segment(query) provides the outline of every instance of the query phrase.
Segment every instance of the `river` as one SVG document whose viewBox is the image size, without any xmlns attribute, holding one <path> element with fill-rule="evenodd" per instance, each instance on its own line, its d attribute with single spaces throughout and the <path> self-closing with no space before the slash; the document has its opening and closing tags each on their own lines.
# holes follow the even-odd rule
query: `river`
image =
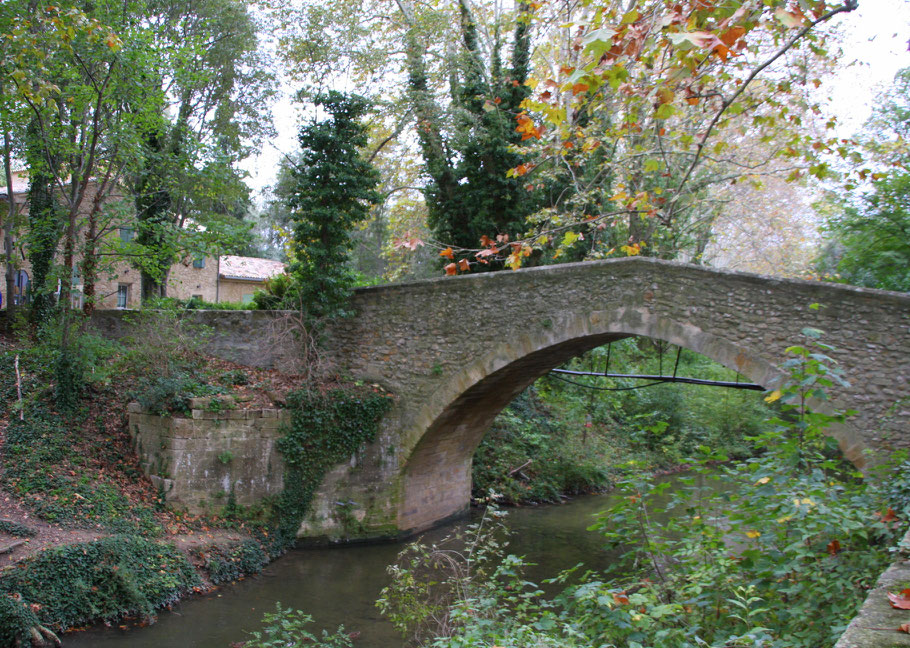
<svg viewBox="0 0 910 648">
<path fill-rule="evenodd" d="M 342 623 L 347 631 L 362 633 L 354 643 L 356 648 L 399 648 L 404 643 L 391 625 L 381 617 L 373 602 L 390 579 L 385 570 L 403 547 L 402 543 L 293 550 L 265 568 L 262 573 L 231 585 L 226 585 L 205 596 L 191 598 L 160 614 L 157 623 L 145 628 L 96 628 L 64 637 L 64 648 L 225 648 L 248 637 L 247 631 L 259 629 L 262 613 L 274 610 L 276 601 L 287 607 L 298 608 L 313 616 L 316 621 L 313 627 L 333 629 Z M 513 532 L 508 551 L 525 557 L 538 565 L 527 572 L 530 580 L 538 580 L 581 562 L 590 568 L 607 569 L 611 558 L 603 551 L 601 537 L 585 529 L 594 522 L 594 515 L 610 506 L 612 494 L 580 497 L 561 505 L 508 509 L 507 523 Z M 454 530 L 454 524 L 425 533 L 425 541 L 437 541 Z M 481 513 L 475 510 L 471 516 L 477 520 Z"/>
</svg>

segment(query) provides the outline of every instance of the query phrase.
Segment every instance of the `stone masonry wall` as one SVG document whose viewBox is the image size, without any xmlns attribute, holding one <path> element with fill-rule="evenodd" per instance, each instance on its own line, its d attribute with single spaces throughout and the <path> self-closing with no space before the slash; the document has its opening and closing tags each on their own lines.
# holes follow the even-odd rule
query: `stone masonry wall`
<svg viewBox="0 0 910 648">
<path fill-rule="evenodd" d="M 910 648 L 910 634 L 898 630 L 901 626 L 910 623 L 910 611 L 896 609 L 891 606 L 887 596 L 888 592 L 899 593 L 910 585 L 910 529 L 900 543 L 896 553 L 897 559 L 880 577 L 866 599 L 858 614 L 849 625 L 833 648 Z"/>
<path fill-rule="evenodd" d="M 137 402 L 129 406 L 129 429 L 144 472 L 163 493 L 169 505 L 195 513 L 211 512 L 225 507 L 232 490 L 237 504 L 249 506 L 260 502 L 264 497 L 279 494 L 283 488 L 283 461 L 275 446 L 284 413 L 277 409 L 260 409 L 250 410 L 232 409 L 234 403 L 230 397 L 191 399 L 191 412 L 188 417 L 162 416 L 142 412 Z"/>
</svg>

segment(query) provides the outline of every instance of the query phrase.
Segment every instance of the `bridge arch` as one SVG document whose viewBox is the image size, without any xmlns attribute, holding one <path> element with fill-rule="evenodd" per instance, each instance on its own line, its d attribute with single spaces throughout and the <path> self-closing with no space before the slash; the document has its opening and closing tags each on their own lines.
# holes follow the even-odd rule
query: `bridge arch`
<svg viewBox="0 0 910 648">
<path fill-rule="evenodd" d="M 800 343 L 805 326 L 819 327 L 853 385 L 832 391 L 838 405 L 859 411 L 850 425 L 833 431 L 846 457 L 861 467 L 868 448 L 883 452 L 910 445 L 910 295 L 724 271 L 652 259 L 635 258 L 579 263 L 464 276 L 358 289 L 353 299 L 355 317 L 337 322 L 327 334 L 326 356 L 348 375 L 380 384 L 398 397 L 395 409 L 385 418 L 380 436 L 353 464 L 341 465 L 329 475 L 318 497 L 321 504 L 303 535 L 330 525 L 332 503 L 337 500 L 363 501 L 363 526 L 386 534 L 391 527 L 405 533 L 422 529 L 459 512 L 468 505 L 472 453 L 494 415 L 532 381 L 569 358 L 617 338 L 638 335 L 666 341 L 705 355 L 766 387 L 774 387 L 787 346 Z"/>
<path fill-rule="evenodd" d="M 402 440 L 402 495 L 398 518 L 399 528 L 416 531 L 458 514 L 468 507 L 471 490 L 471 467 L 473 454 L 496 415 L 535 380 L 572 358 L 599 346 L 631 336 L 641 336 L 664 341 L 697 352 L 745 376 L 752 381 L 770 388 L 778 384 L 782 376 L 779 370 L 747 347 L 737 345 L 692 325 L 657 316 L 645 309 L 621 308 L 616 310 L 566 315 L 556 324 L 535 335 L 527 333 L 480 358 L 453 376 L 415 414 L 411 429 L 423 432 Z M 850 443 L 847 436 L 841 443 Z"/>
</svg>

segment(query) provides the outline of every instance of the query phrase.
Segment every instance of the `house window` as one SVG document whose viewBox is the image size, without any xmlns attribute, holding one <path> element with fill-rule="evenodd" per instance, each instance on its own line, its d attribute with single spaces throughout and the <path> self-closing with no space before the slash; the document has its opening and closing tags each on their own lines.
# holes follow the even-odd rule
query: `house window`
<svg viewBox="0 0 910 648">
<path fill-rule="evenodd" d="M 78 267 L 74 266 L 72 271 L 71 280 L 71 286 L 77 286 L 81 284 L 81 280 L 80 273 Z"/>
<path fill-rule="evenodd" d="M 82 309 L 84 304 L 84 295 L 81 289 L 75 289 L 71 291 L 71 308 L 78 310 Z"/>
<path fill-rule="evenodd" d="M 194 268 L 201 269 L 205 267 L 205 258 L 203 257 L 199 257 L 195 259 L 194 259 L 192 264 Z"/>
<path fill-rule="evenodd" d="M 249 294 L 244 294 L 242 297 L 242 303 L 245 304 L 249 304 L 253 303 L 254 296 L 255 295 L 251 293 Z"/>
<path fill-rule="evenodd" d="M 118 284 L 117 295 L 117 308 L 124 309 L 122 308 L 127 308 L 129 301 L 130 284 Z"/>
<path fill-rule="evenodd" d="M 119 235 L 122 242 L 126 244 L 130 242 L 133 238 L 134 234 L 134 230 L 131 228 L 120 227 L 119 230 Z"/>
</svg>

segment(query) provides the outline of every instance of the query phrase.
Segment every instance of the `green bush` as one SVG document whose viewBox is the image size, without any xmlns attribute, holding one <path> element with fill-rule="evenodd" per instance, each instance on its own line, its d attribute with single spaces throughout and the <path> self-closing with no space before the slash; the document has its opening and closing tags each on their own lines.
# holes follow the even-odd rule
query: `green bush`
<svg viewBox="0 0 910 648">
<path fill-rule="evenodd" d="M 239 385 L 241 386 L 250 384 L 250 379 L 247 373 L 241 369 L 236 369 L 224 373 L 219 377 L 219 381 L 222 385 L 229 386 Z"/>
<path fill-rule="evenodd" d="M 280 602 L 276 602 L 276 611 L 272 613 L 266 613 L 263 618 L 264 630 L 250 633 L 250 639 L 243 643 L 244 648 L 349 648 L 352 644 L 350 638 L 344 631 L 343 627 L 339 627 L 335 633 L 331 634 L 324 630 L 319 637 L 306 630 L 306 626 L 313 622 L 312 617 L 298 610 L 282 609 Z"/>
<path fill-rule="evenodd" d="M 204 557 L 206 570 L 213 584 L 218 584 L 238 579 L 242 576 L 257 573 L 268 564 L 269 560 L 268 554 L 260 543 L 251 539 L 229 548 L 214 547 L 205 552 Z"/>
<path fill-rule="evenodd" d="M 130 396 L 138 401 L 143 410 L 165 416 L 174 413 L 188 414 L 190 410 L 190 398 L 222 394 L 226 392 L 224 388 L 199 381 L 196 377 L 188 373 L 180 371 L 168 376 L 157 375 L 141 379 L 136 390 Z"/>
<path fill-rule="evenodd" d="M 582 426 L 555 418 L 551 411 L 539 398 L 535 388 L 529 388 L 501 413 L 485 436 L 474 455 L 472 473 L 472 495 L 481 501 L 492 491 L 499 495 L 503 503 L 517 503 L 525 501 L 544 502 L 556 502 L 564 495 L 586 492 L 606 487 L 610 484 L 610 474 L 605 458 L 612 450 L 607 440 L 591 435 L 586 439 L 577 429 Z"/>
<path fill-rule="evenodd" d="M 27 645 L 31 644 L 31 629 L 40 625 L 40 621 L 32 608 L 18 596 L 8 593 L 2 593 L 0 597 L 0 645 L 6 646 Z"/>
<path fill-rule="evenodd" d="M 114 621 L 127 616 L 152 616 L 155 611 L 176 601 L 185 593 L 200 584 L 196 573 L 183 554 L 175 546 L 132 536 L 114 536 L 96 541 L 62 546 L 46 550 L 18 564 L 0 575 L 0 590 L 17 595 L 33 610 L 41 624 L 58 630 L 101 621 Z M 12 630 L 24 623 L 35 623 L 31 614 L 16 616 Z M 3 602 L 4 608 L 11 608 L 8 595 Z M 27 637 L 20 632 L 15 638 L 24 641 Z M 11 632 L 7 623 L 0 632 Z"/>
</svg>

